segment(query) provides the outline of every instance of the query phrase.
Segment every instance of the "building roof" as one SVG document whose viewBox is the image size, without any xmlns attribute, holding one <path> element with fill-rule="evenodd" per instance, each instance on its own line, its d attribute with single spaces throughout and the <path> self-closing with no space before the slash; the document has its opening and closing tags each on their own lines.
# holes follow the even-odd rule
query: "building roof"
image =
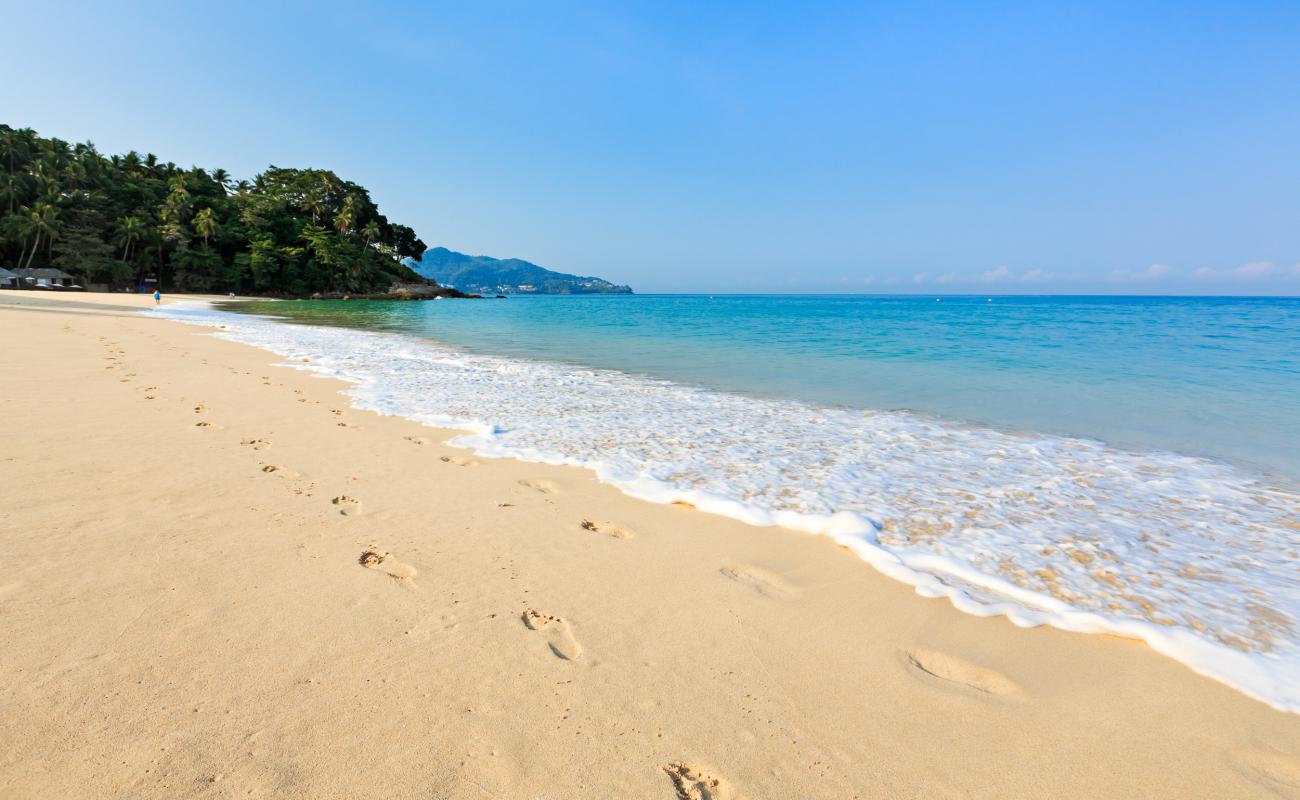
<svg viewBox="0 0 1300 800">
<path fill-rule="evenodd" d="M 0 266 L 0 279 L 6 279 L 19 277 L 16 273 L 6 269 Z"/>
<path fill-rule="evenodd" d="M 36 268 L 34 269 L 20 269 L 15 272 L 16 276 L 25 278 L 68 279 L 76 277 L 57 268 Z"/>
</svg>

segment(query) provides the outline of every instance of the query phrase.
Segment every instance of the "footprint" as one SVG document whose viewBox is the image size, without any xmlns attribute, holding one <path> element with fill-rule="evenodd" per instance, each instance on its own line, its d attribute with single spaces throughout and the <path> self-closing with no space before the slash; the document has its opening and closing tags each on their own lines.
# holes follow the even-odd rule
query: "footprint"
<svg viewBox="0 0 1300 800">
<path fill-rule="evenodd" d="M 387 552 L 373 547 L 363 552 L 359 558 L 359 563 L 365 567 L 382 572 L 397 580 L 407 580 L 415 577 L 418 573 L 414 567 L 399 561 L 394 558 Z"/>
<path fill-rule="evenodd" d="M 272 443 L 269 441 L 261 439 L 244 439 L 239 443 L 243 446 L 248 446 L 255 450 L 260 450 L 271 447 Z"/>
<path fill-rule="evenodd" d="M 203 413 L 207 411 L 207 407 L 203 404 L 200 404 L 194 407 L 194 413 L 198 414 Z"/>
<path fill-rule="evenodd" d="M 971 689 L 985 694 L 1004 696 L 1019 693 L 1020 687 L 1010 679 L 996 671 L 973 664 L 957 657 L 925 649 L 915 649 L 905 653 L 907 664 L 913 673 L 927 679 L 934 678 Z"/>
<path fill-rule="evenodd" d="M 627 530 L 614 526 L 606 521 L 595 521 L 588 519 L 583 519 L 579 526 L 585 530 L 609 536 L 613 538 L 622 539 L 627 539 L 634 538 L 634 534 Z"/>
<path fill-rule="evenodd" d="M 678 762 L 666 765 L 663 768 L 672 781 L 677 800 L 738 800 L 728 784 L 693 765 Z"/>
<path fill-rule="evenodd" d="M 559 488 L 554 482 L 544 479 L 520 479 L 518 484 L 527 488 L 532 489 L 543 494 L 554 494 L 559 492 Z"/>
<path fill-rule="evenodd" d="M 1300 757 L 1267 747 L 1258 747 L 1253 749 L 1245 749 L 1234 752 L 1231 757 L 1236 771 L 1244 777 L 1283 797 L 1295 796 L 1300 798 Z"/>
<path fill-rule="evenodd" d="M 430 440 L 426 437 L 420 436 L 407 436 L 403 439 L 416 445 L 424 445 L 429 444 Z"/>
<path fill-rule="evenodd" d="M 273 474 L 278 476 L 293 479 L 301 477 L 300 473 L 290 469 L 276 465 L 269 464 L 262 466 L 262 473 Z"/>
<path fill-rule="evenodd" d="M 777 575 L 755 566 L 749 565 L 733 565 L 720 568 L 721 574 L 728 578 L 752 589 L 762 595 L 778 599 L 790 599 L 799 595 L 799 590 L 789 584 Z"/>
<path fill-rule="evenodd" d="M 340 514 L 347 516 L 356 516 L 361 514 L 361 506 L 360 501 L 348 496 L 344 495 L 333 498 L 332 503 L 339 507 Z"/>
<path fill-rule="evenodd" d="M 451 456 L 443 456 L 439 459 L 445 463 L 449 463 L 463 467 L 475 467 L 481 463 L 473 459 Z"/>
<path fill-rule="evenodd" d="M 214 424 L 214 423 L 205 420 L 195 423 L 195 427 L 216 429 L 220 430 L 220 426 Z"/>
<path fill-rule="evenodd" d="M 563 660 L 574 661 L 582 656 L 582 647 L 574 636 L 568 622 L 562 618 L 545 614 L 529 609 L 522 614 L 522 621 L 529 629 L 541 633 L 553 654 Z"/>
</svg>

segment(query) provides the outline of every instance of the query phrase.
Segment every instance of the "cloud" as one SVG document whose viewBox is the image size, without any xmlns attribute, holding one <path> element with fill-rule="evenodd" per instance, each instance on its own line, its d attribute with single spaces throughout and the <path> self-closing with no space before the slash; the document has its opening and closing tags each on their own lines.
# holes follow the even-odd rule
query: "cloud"
<svg viewBox="0 0 1300 800">
<path fill-rule="evenodd" d="M 1118 282 L 1139 282 L 1156 280 L 1173 274 L 1177 271 L 1168 265 L 1160 264 L 1152 264 L 1144 270 L 1115 270 L 1110 273 L 1110 280 Z"/>
<path fill-rule="evenodd" d="M 992 283 L 1008 279 L 1011 275 L 1010 269 L 1004 265 L 1000 265 L 994 269 L 986 271 L 982 274 L 980 280 L 985 283 Z"/>
<path fill-rule="evenodd" d="M 957 276 L 955 272 L 949 272 L 934 278 L 934 284 L 944 285 L 951 284 L 957 280 Z M 1298 269 L 1300 269 L 1300 265 L 1296 265 Z"/>
<path fill-rule="evenodd" d="M 922 284 L 926 282 L 928 278 L 928 272 L 921 272 L 913 275 L 912 282 L 915 284 Z"/>
<path fill-rule="evenodd" d="M 1284 277 L 1288 274 L 1286 270 L 1278 268 L 1274 263 L 1265 261 L 1248 262 L 1235 268 L 1216 269 L 1203 266 L 1191 273 L 1195 279 L 1205 281 L 1236 280 L 1259 280 L 1274 277 Z M 1300 275 L 1300 264 L 1291 273 Z"/>
<path fill-rule="evenodd" d="M 1260 277 L 1272 274 L 1275 270 L 1274 264 L 1270 262 L 1250 262 L 1233 270 L 1234 274 L 1241 277 Z"/>
<path fill-rule="evenodd" d="M 1041 269 L 1036 268 L 1027 271 L 1020 276 L 1020 281 L 1026 283 L 1036 283 L 1052 279 L 1055 273 L 1046 272 Z"/>
</svg>

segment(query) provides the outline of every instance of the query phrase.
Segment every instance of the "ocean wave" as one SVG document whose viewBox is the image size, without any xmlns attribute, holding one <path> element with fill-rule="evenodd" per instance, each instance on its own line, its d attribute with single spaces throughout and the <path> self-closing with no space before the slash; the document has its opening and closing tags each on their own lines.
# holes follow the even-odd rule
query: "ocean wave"
<svg viewBox="0 0 1300 800">
<path fill-rule="evenodd" d="M 1166 452 L 1128 452 L 1093 440 L 977 428 L 905 412 L 876 412 L 767 399 L 697 388 L 615 371 L 466 353 L 425 339 L 394 334 L 297 325 L 221 311 L 202 303 L 184 302 L 150 312 L 181 322 L 225 326 L 218 334 L 295 360 L 290 365 L 352 382 L 348 393 L 357 407 L 467 432 L 451 442 L 486 455 L 586 467 L 630 495 L 656 502 L 687 502 L 706 512 L 833 537 L 882 572 L 973 615 L 1003 615 L 1019 626 L 1047 624 L 1070 631 L 1110 633 L 1145 640 L 1151 647 L 1281 710 L 1300 713 L 1300 497 L 1228 464 Z"/>
</svg>

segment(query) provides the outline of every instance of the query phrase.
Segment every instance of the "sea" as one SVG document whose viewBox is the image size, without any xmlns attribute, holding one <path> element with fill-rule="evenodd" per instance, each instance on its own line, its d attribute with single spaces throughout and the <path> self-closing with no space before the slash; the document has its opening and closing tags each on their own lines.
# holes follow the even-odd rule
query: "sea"
<svg viewBox="0 0 1300 800">
<path fill-rule="evenodd" d="M 485 455 L 581 466 L 632 496 L 836 539 L 881 572 L 973 615 L 1004 616 L 1013 624 L 1128 636 L 1281 710 L 1300 713 L 1300 298 L 1130 297 L 636 295 L 515 297 L 500 300 L 180 302 L 148 313 L 216 328 L 215 335 L 268 349 L 295 367 L 348 381 L 355 406 L 464 432 L 451 443 Z"/>
</svg>

